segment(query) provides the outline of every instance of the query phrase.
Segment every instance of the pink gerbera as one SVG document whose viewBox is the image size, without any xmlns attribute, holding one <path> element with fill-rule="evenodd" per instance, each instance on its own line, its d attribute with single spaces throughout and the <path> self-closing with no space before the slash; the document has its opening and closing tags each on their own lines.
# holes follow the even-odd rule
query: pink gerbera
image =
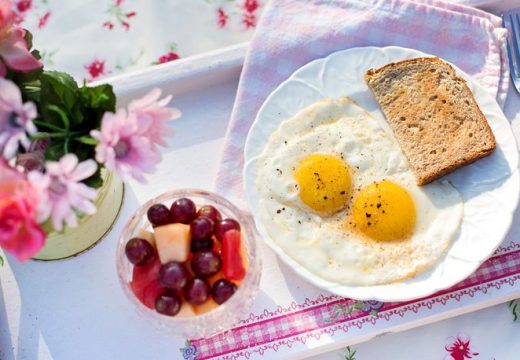
<svg viewBox="0 0 520 360">
<path fill-rule="evenodd" d="M 14 26 L 16 15 L 12 10 L 12 3 L 8 0 L 0 0 L 0 77 L 5 77 L 7 71 L 6 67 L 19 71 L 24 72 L 38 68 L 42 66 L 41 62 L 35 58 L 29 51 L 26 43 L 24 39 L 25 34 L 25 30 Z"/>
<path fill-rule="evenodd" d="M 20 144 L 27 149 L 31 142 L 26 134 L 33 135 L 38 131 L 32 121 L 37 116 L 37 112 L 35 104 L 31 102 L 23 103 L 22 97 L 19 88 L 12 82 L 6 79 L 0 78 L 0 150 L 4 157 L 9 160 L 15 155 Z"/>
<path fill-rule="evenodd" d="M 22 174 L 12 167 L 4 160 L 0 158 L 0 247 L 16 256 L 20 260 L 26 260 L 35 255 L 43 247 L 45 240 L 45 234 L 41 227 L 36 220 L 36 210 L 41 200 L 35 190 Z"/>
<path fill-rule="evenodd" d="M 147 138 L 154 144 L 164 146 L 168 146 L 163 137 L 171 136 L 173 132 L 167 123 L 168 120 L 175 119 L 181 116 L 181 113 L 178 109 L 166 107 L 171 99 L 171 95 L 159 100 L 162 91 L 156 87 L 143 97 L 129 103 L 128 108 L 129 114 L 135 116 L 138 123 L 139 133 Z"/>
<path fill-rule="evenodd" d="M 28 179 L 43 199 L 38 210 L 38 216 L 40 221 L 51 218 L 53 226 L 56 231 L 62 231 L 64 222 L 70 227 L 77 226 L 77 212 L 88 215 L 96 213 L 96 208 L 92 202 L 95 198 L 97 194 L 96 190 L 81 182 L 93 175 L 97 169 L 97 165 L 95 161 L 90 159 L 79 163 L 77 156 L 73 154 L 67 154 L 62 157 L 59 162 L 54 162 L 48 161 L 46 164 L 46 172 L 31 171 L 28 175 Z"/>
<path fill-rule="evenodd" d="M 161 158 L 160 154 L 150 139 L 143 135 L 139 128 L 137 117 L 132 114 L 127 115 L 125 110 L 120 109 L 115 114 L 110 112 L 105 113 L 102 120 L 100 131 L 94 130 L 90 134 L 100 142 L 96 147 L 96 161 L 103 163 L 108 170 L 115 171 L 124 182 L 131 177 L 145 183 L 144 173 L 150 173 L 155 171 L 155 167 Z"/>
</svg>

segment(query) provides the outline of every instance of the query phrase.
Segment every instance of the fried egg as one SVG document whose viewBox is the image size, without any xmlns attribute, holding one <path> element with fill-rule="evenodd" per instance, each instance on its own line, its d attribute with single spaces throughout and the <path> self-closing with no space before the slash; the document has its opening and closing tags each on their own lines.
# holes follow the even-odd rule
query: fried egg
<svg viewBox="0 0 520 360">
<path fill-rule="evenodd" d="M 463 202 L 457 190 L 446 179 L 419 187 L 404 155 L 392 134 L 367 112 L 347 97 L 336 99 L 324 99 L 304 109 L 293 117 L 283 121 L 271 135 L 263 152 L 257 160 L 256 187 L 259 195 L 258 216 L 271 238 L 289 256 L 309 271 L 325 279 L 347 285 L 366 285 L 387 284 L 408 279 L 432 267 L 443 257 L 460 228 L 463 212 Z"/>
</svg>

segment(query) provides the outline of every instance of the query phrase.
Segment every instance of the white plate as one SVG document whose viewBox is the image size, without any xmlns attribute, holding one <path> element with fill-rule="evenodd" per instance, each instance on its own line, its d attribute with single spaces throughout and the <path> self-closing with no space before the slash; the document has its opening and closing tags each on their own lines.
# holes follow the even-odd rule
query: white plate
<svg viewBox="0 0 520 360">
<path fill-rule="evenodd" d="M 497 148 L 493 154 L 447 176 L 464 198 L 464 215 L 460 231 L 445 257 L 432 269 L 404 282 L 373 286 L 348 286 L 323 279 L 301 266 L 287 254 L 269 237 L 264 224 L 255 216 L 257 228 L 265 241 L 295 272 L 315 285 L 338 295 L 362 300 L 375 299 L 382 301 L 404 301 L 423 297 L 456 284 L 469 276 L 491 255 L 504 238 L 512 222 L 512 216 L 518 202 L 520 183 L 518 171 L 518 151 L 510 125 L 495 100 L 487 91 L 459 69 L 455 67 L 459 75 L 466 79 L 497 140 Z M 262 152 L 270 135 L 282 121 L 294 115 L 300 110 L 326 97 L 349 96 L 379 119 L 385 119 L 378 104 L 363 80 L 364 73 L 370 68 L 379 67 L 388 63 L 423 56 L 431 56 L 415 50 L 397 47 L 365 47 L 336 52 L 325 58 L 316 60 L 300 68 L 287 80 L 271 93 L 261 108 L 247 138 L 245 149 L 244 183 L 248 204 L 253 214 L 257 213 L 258 196 L 255 185 L 256 173 L 256 159 Z"/>
</svg>

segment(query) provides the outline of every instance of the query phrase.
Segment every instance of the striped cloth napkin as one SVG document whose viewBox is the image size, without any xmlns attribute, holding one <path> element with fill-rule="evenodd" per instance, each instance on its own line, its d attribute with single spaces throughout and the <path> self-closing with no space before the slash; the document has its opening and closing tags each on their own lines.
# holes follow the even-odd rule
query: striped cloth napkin
<svg viewBox="0 0 520 360">
<path fill-rule="evenodd" d="M 244 207 L 242 181 L 243 151 L 246 137 L 260 107 L 268 95 L 297 69 L 312 60 L 324 57 L 336 51 L 361 46 L 387 46 L 392 45 L 413 48 L 444 58 L 475 78 L 503 103 L 506 96 L 508 84 L 508 74 L 504 44 L 507 32 L 501 26 L 501 18 L 477 9 L 437 0 L 271 0 L 266 6 L 245 60 L 235 103 L 225 141 L 222 161 L 216 183 L 216 191 L 231 199 L 240 206 Z"/>
</svg>

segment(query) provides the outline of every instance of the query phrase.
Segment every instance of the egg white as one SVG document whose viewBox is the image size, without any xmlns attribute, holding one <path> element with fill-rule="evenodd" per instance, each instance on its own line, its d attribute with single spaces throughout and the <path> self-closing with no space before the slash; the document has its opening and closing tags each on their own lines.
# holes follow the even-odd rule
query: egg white
<svg viewBox="0 0 520 360">
<path fill-rule="evenodd" d="M 377 120 L 347 97 L 336 99 L 324 99 L 304 109 L 293 117 L 282 122 L 279 127 L 270 137 L 262 155 L 258 158 L 256 184 L 260 200 L 258 206 L 260 219 L 270 236 L 285 252 L 302 266 L 322 278 L 347 285 L 366 285 L 385 284 L 407 279 L 435 265 L 449 247 L 460 226 L 463 212 L 463 202 L 457 190 L 445 180 L 418 187 L 407 161 L 393 135 L 386 132 Z M 400 241 L 385 242 L 371 240 L 345 226 L 345 221 L 350 213 L 350 206 L 358 191 L 365 186 L 385 178 L 400 185 L 411 194 L 416 210 L 416 223 L 411 238 Z M 315 153 L 333 155 L 344 160 L 351 170 L 352 184 L 351 200 L 345 209 L 330 216 L 323 216 L 312 211 L 300 199 L 293 173 L 302 158 Z"/>
</svg>

